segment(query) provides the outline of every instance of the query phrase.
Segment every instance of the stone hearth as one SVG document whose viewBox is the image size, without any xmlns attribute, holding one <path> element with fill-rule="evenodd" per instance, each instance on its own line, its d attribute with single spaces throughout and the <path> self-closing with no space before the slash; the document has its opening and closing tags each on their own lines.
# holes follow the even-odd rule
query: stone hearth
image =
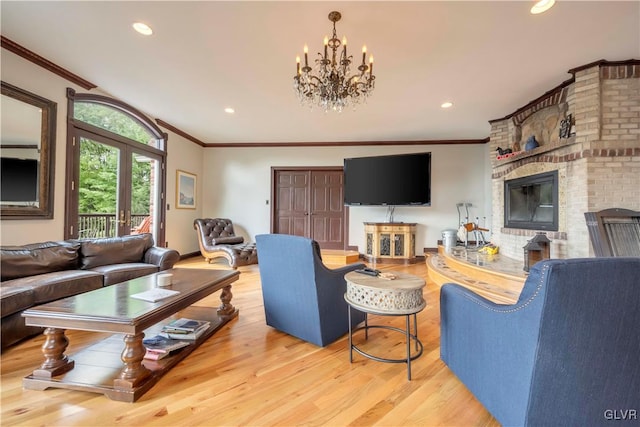
<svg viewBox="0 0 640 427">
<path fill-rule="evenodd" d="M 559 226 L 557 232 L 547 232 L 547 237 L 552 241 L 551 258 L 569 258 L 593 256 L 585 220 L 584 213 L 614 207 L 640 210 L 640 59 L 620 62 L 601 61 L 570 70 L 573 77 L 505 118 L 492 120 L 490 140 L 492 172 L 492 231 L 492 242 L 500 246 L 501 254 L 520 260 L 524 257 L 523 247 L 537 230 L 504 228 L 504 181 L 550 171 L 558 171 Z M 524 148 L 526 140 L 534 135 L 540 147 L 508 156 L 497 156 L 497 148 L 512 148 L 515 153 Z M 563 120 L 571 125 L 571 134 L 560 138 L 560 129 Z"/>
</svg>

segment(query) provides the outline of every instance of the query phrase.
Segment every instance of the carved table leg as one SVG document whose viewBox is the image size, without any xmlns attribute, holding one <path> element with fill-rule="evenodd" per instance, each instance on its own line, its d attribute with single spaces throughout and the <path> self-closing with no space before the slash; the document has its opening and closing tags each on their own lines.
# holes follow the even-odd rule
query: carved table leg
<svg viewBox="0 0 640 427">
<path fill-rule="evenodd" d="M 217 311 L 218 315 L 223 316 L 229 316 L 235 313 L 235 308 L 230 302 L 233 295 L 231 291 L 231 285 L 223 287 L 220 298 L 222 304 Z"/>
<path fill-rule="evenodd" d="M 60 375 L 74 368 L 74 361 L 68 358 L 64 353 L 68 346 L 69 342 L 64 329 L 46 328 L 44 334 L 46 338 L 45 342 L 42 346 L 42 350 L 45 360 L 39 368 L 33 371 L 32 375 L 37 378 L 50 379 L 54 376 Z"/>
<path fill-rule="evenodd" d="M 125 347 L 121 355 L 121 359 L 125 365 L 120 374 L 119 378 L 114 380 L 114 387 L 122 389 L 131 389 L 138 386 L 150 375 L 151 371 L 146 368 L 142 363 L 146 350 L 142 342 L 145 333 L 140 333 L 135 335 L 127 335 L 124 337 Z"/>
</svg>

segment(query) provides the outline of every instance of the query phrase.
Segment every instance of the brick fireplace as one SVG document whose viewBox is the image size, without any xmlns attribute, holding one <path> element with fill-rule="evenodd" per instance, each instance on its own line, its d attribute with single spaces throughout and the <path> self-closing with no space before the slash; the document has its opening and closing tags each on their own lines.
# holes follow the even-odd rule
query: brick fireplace
<svg viewBox="0 0 640 427">
<path fill-rule="evenodd" d="M 522 228 L 505 227 L 504 214 L 505 200 L 504 193 L 505 181 L 551 172 L 557 173 L 558 231 L 545 231 L 551 242 L 551 258 L 569 258 L 593 256 L 585 220 L 584 213 L 614 207 L 640 210 L 640 59 L 619 62 L 601 61 L 570 70 L 571 78 L 508 116 L 491 121 L 490 145 L 492 172 L 492 242 L 498 245 L 502 254 L 512 258 L 523 260 L 523 248 L 538 230 Z M 525 143 L 533 134 L 540 146 L 524 152 Z M 510 148 L 517 154 L 498 156 L 497 147 Z"/>
</svg>

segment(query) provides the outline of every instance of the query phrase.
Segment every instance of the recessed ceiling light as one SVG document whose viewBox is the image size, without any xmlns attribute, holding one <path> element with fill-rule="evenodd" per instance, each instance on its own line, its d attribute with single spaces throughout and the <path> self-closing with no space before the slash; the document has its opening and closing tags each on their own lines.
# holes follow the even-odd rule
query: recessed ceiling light
<svg viewBox="0 0 640 427">
<path fill-rule="evenodd" d="M 555 4 L 555 0 L 540 0 L 536 2 L 536 4 L 531 8 L 530 12 L 533 14 L 539 14 L 544 12 L 548 10 Z"/>
<path fill-rule="evenodd" d="M 228 107 L 224 109 L 225 112 L 229 114 L 231 114 L 235 113 L 235 110 L 233 108 L 229 107 Z"/>
<path fill-rule="evenodd" d="M 453 106 L 453 103 L 448 101 L 446 102 L 445 102 L 441 104 L 441 108 L 445 109 L 449 108 Z"/>
<path fill-rule="evenodd" d="M 139 33 L 143 35 L 148 35 L 146 36 L 153 34 L 153 30 L 147 25 L 141 22 L 136 22 L 131 26 Z"/>
</svg>

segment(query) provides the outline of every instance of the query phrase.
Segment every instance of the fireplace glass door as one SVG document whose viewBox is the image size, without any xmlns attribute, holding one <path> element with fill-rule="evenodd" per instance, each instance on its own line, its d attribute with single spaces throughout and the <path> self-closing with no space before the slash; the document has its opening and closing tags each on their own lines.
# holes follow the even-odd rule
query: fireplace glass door
<svg viewBox="0 0 640 427">
<path fill-rule="evenodd" d="M 506 228 L 511 228 L 558 231 L 558 175 L 557 171 L 546 173 L 505 181 L 504 193 L 505 197 L 504 203 L 505 209 L 504 215 Z"/>
</svg>

